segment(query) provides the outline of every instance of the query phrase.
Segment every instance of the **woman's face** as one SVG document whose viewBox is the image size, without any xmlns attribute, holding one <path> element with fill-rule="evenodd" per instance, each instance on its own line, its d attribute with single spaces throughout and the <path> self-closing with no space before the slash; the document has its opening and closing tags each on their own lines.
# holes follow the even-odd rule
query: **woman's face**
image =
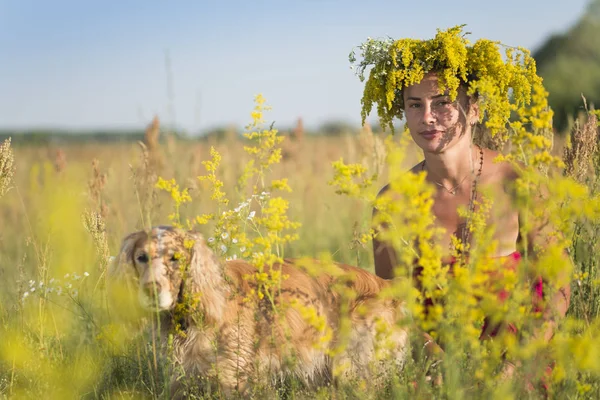
<svg viewBox="0 0 600 400">
<path fill-rule="evenodd" d="M 450 96 L 446 93 L 439 94 L 438 79 L 434 73 L 428 73 L 420 83 L 408 87 L 403 91 L 406 122 L 415 143 L 426 152 L 440 153 L 456 144 L 462 140 L 471 140 L 471 125 L 478 121 L 478 110 L 476 104 L 469 105 L 469 100 L 463 87 L 459 88 L 458 96 L 455 101 L 451 101 Z"/>
</svg>

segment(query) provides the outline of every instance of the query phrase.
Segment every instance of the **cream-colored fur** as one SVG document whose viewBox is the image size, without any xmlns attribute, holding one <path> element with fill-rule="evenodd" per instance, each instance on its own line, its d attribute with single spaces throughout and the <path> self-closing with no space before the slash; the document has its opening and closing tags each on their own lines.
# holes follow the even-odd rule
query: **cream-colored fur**
<svg viewBox="0 0 600 400">
<path fill-rule="evenodd" d="M 245 261 L 237 260 L 220 263 L 200 235 L 168 227 L 157 227 L 148 232 L 136 232 L 124 238 L 116 267 L 119 272 L 134 271 L 139 283 L 141 305 L 161 312 L 162 327 L 175 333 L 174 349 L 176 364 L 172 378 L 171 391 L 173 397 L 180 397 L 182 381 L 200 378 L 218 383 L 224 393 L 228 395 L 237 390 L 244 394 L 252 380 L 267 378 L 273 381 L 290 374 L 300 378 L 309 385 L 319 385 L 331 382 L 334 370 L 344 371 L 340 376 L 344 378 L 369 377 L 370 366 L 381 357 L 388 357 L 400 365 L 406 356 L 407 332 L 396 323 L 403 317 L 403 304 L 397 300 L 383 299 L 378 296 L 388 282 L 359 268 L 338 264 L 325 268 L 326 272 L 313 272 L 326 267 L 315 262 L 316 268 L 306 268 L 291 260 L 272 266 L 285 277 L 273 291 L 272 303 L 268 296 L 259 301 L 255 294 L 260 290 L 252 276 L 258 269 Z M 345 315 L 349 320 L 348 329 L 340 329 Z M 381 326 L 389 334 L 383 338 Z M 182 370 L 185 376 L 183 380 L 178 376 Z"/>
</svg>

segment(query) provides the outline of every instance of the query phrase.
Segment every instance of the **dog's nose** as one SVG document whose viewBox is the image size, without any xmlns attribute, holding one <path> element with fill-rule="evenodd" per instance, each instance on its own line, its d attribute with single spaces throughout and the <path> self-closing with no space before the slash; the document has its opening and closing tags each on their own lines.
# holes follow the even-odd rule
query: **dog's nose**
<svg viewBox="0 0 600 400">
<path fill-rule="evenodd" d="M 143 287 L 144 294 L 148 296 L 149 298 L 153 298 L 157 296 L 160 292 L 161 286 L 159 282 L 147 282 Z"/>
</svg>

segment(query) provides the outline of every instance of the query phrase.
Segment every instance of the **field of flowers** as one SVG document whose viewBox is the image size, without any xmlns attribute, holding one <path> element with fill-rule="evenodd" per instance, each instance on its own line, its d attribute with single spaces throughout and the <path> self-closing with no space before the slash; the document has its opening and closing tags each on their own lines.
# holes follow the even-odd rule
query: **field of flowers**
<svg viewBox="0 0 600 400">
<path fill-rule="evenodd" d="M 125 234 L 165 223 L 201 231 L 221 258 L 244 258 L 260 266 L 283 257 L 310 257 L 335 260 L 373 270 L 371 243 L 371 212 L 378 189 L 391 180 L 400 196 L 395 205 L 384 205 L 392 218 L 403 218 L 402 227 L 391 240 L 399 247 L 415 238 L 425 242 L 433 234 L 427 200 L 431 193 L 420 175 L 406 174 L 407 169 L 420 160 L 421 153 L 403 135 L 387 136 L 373 133 L 367 126 L 359 133 L 334 137 L 306 136 L 300 131 L 284 136 L 268 125 L 268 109 L 259 95 L 244 137 L 231 136 L 223 140 L 178 140 L 159 130 L 158 120 L 149 126 L 144 143 L 83 144 L 56 146 L 16 146 L 4 142 L 1 155 L 0 210 L 0 398 L 167 398 L 169 356 L 160 351 L 160 341 L 149 328 L 154 318 L 136 308 L 136 298 L 122 300 L 116 309 L 107 290 L 107 269 Z M 528 338 L 539 318 L 522 305 L 527 302 L 515 275 L 500 283 L 511 287 L 516 297 L 503 306 L 471 301 L 481 295 L 477 281 L 485 264 L 485 251 L 490 251 L 489 228 L 475 218 L 474 233 L 481 244 L 480 259 L 467 267 L 461 279 L 448 282 L 433 248 L 426 252 L 437 296 L 446 298 L 437 316 L 419 317 L 418 297 L 402 279 L 391 295 L 405 299 L 414 316 L 413 326 L 427 330 L 448 345 L 442 361 L 432 370 L 430 361 L 417 353 L 393 379 L 356 382 L 312 390 L 292 381 L 254 389 L 255 398 L 541 398 L 600 398 L 600 278 L 598 267 L 600 225 L 598 123 L 592 111 L 574 126 L 568 140 L 556 139 L 550 156 L 562 161 L 549 163 L 523 182 L 520 199 L 525 202 L 550 176 L 547 200 L 541 208 L 552 213 L 552 223 L 564 232 L 566 241 L 548 249 L 535 266 L 549 282 L 555 282 L 566 267 L 573 293 L 566 320 L 561 321 L 553 340 L 548 344 Z M 493 343 L 482 344 L 476 339 L 484 307 L 513 320 L 524 334 L 518 342 L 514 336 L 501 336 Z M 505 353 L 518 363 L 518 372 L 510 379 L 503 379 L 501 369 Z M 573 271 L 558 262 L 555 247 L 564 243 L 570 248 Z M 220 397 L 218 389 L 203 393 L 192 388 L 189 398 Z M 280 277 L 264 276 L 261 285 L 266 294 Z M 428 380 L 433 371 L 443 377 L 443 384 L 433 384 Z M 552 364 L 551 374 L 539 367 Z"/>
</svg>

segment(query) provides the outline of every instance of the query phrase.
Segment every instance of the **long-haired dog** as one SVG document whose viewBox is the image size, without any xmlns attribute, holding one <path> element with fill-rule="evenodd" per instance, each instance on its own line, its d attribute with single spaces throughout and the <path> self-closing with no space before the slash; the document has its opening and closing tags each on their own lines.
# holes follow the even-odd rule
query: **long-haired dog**
<svg viewBox="0 0 600 400">
<path fill-rule="evenodd" d="M 139 296 L 143 306 L 160 313 L 161 328 L 174 334 L 173 347 L 175 364 L 172 375 L 171 396 L 182 396 L 182 383 L 187 379 L 204 379 L 219 385 L 224 394 L 247 393 L 251 382 L 261 377 L 274 381 L 290 375 L 299 378 L 308 385 L 320 385 L 332 382 L 333 377 L 368 377 L 373 365 L 386 356 L 397 367 L 406 358 L 408 332 L 397 323 L 404 317 L 403 302 L 378 296 L 389 283 L 359 268 L 338 264 L 328 266 L 316 263 L 316 268 L 305 268 L 290 260 L 260 270 L 247 261 L 237 260 L 220 262 L 199 234 L 159 225 L 151 230 L 132 233 L 124 238 L 116 269 L 121 272 L 132 271 L 139 283 Z M 263 276 L 275 277 L 269 285 L 259 279 Z"/>
</svg>

